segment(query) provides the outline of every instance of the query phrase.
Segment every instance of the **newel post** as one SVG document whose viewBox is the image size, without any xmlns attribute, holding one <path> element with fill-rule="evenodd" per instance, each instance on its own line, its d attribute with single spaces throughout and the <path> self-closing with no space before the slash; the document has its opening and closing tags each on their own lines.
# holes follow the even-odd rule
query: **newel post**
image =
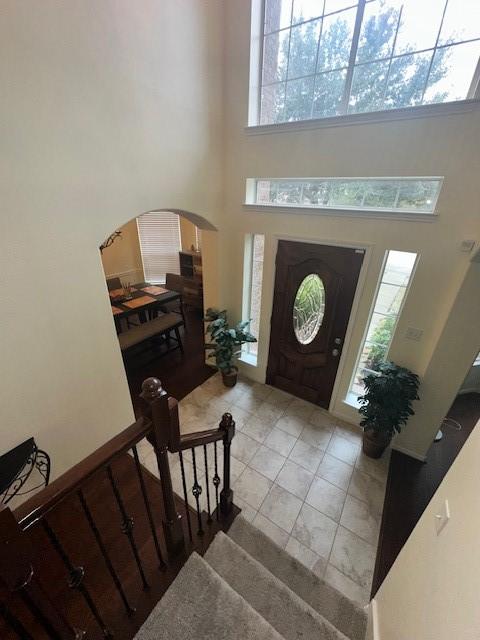
<svg viewBox="0 0 480 640">
<path fill-rule="evenodd" d="M 174 556 L 181 554 L 185 549 L 185 542 L 181 517 L 176 508 L 168 457 L 168 445 L 175 427 L 172 423 L 176 421 L 178 427 L 178 416 L 172 418 L 169 406 L 168 394 L 163 388 L 160 380 L 152 377 L 145 380 L 142 384 L 142 390 L 141 397 L 148 403 L 151 413 L 153 442 L 159 473 L 164 506 L 164 519 L 163 526 L 168 554 Z"/>
<path fill-rule="evenodd" d="M 233 492 L 230 486 L 230 453 L 231 443 L 235 433 L 235 423 L 231 414 L 225 413 L 222 417 L 219 427 L 224 433 L 223 437 L 224 457 L 223 484 L 223 488 L 220 494 L 220 510 L 223 515 L 227 515 L 231 512 L 233 503 Z"/>
<path fill-rule="evenodd" d="M 49 637 L 57 640 L 78 640 L 84 637 L 84 631 L 72 628 L 46 592 L 36 577 L 33 565 L 34 561 L 34 556 L 30 541 L 17 522 L 14 516 L 8 507 L 0 508 L 0 584 L 4 585 L 8 591 L 18 593 L 33 616 L 40 624 Z M 21 630 L 21 637 L 31 637 L 24 629 L 21 621 L 5 610 L 3 613 L 10 626 L 17 630 Z"/>
</svg>

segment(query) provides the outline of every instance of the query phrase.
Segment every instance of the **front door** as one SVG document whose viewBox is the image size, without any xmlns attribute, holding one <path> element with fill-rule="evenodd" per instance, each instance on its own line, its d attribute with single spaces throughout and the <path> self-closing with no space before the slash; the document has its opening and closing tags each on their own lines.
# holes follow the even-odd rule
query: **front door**
<svg viewBox="0 0 480 640">
<path fill-rule="evenodd" d="M 365 251 L 348 248 L 287 241 L 281 240 L 278 245 L 267 376 L 267 383 L 328 409 L 357 283 Z"/>
</svg>

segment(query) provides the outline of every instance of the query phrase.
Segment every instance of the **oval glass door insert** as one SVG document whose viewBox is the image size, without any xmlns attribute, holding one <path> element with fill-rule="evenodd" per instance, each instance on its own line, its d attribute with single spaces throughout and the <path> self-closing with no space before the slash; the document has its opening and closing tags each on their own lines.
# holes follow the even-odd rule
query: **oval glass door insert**
<svg viewBox="0 0 480 640">
<path fill-rule="evenodd" d="M 315 338 L 323 322 L 325 306 L 325 289 L 322 279 L 316 274 L 313 273 L 306 276 L 301 283 L 297 291 L 294 302 L 293 313 L 293 325 L 295 335 L 300 344 L 305 345 L 310 344 Z"/>
</svg>

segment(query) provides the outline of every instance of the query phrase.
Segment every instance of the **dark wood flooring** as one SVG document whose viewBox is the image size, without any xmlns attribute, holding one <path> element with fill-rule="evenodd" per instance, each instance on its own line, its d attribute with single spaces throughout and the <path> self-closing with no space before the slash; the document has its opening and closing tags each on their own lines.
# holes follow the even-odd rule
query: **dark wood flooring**
<svg viewBox="0 0 480 640">
<path fill-rule="evenodd" d="M 127 537 L 121 532 L 119 512 L 105 474 L 98 474 L 85 488 L 85 496 L 131 606 L 137 610 L 131 618 L 127 615 L 76 496 L 69 497 L 48 515 L 48 521 L 63 545 L 74 565 L 84 567 L 85 575 L 84 582 L 115 640 L 131 640 L 175 577 L 185 561 L 185 557 L 169 562 L 166 570 L 160 570 L 133 460 L 127 453 L 112 463 L 114 474 L 128 513 L 134 520 L 134 535 L 149 586 L 144 591 Z M 47 591 L 72 625 L 86 631 L 88 640 L 100 640 L 103 635 L 80 594 L 67 586 L 67 571 L 49 542 L 41 526 L 37 524 L 27 533 L 36 551 L 35 571 Z M 203 514 L 205 534 L 199 537 L 196 532 L 196 514 L 191 513 L 194 536 L 188 547 L 186 557 L 194 550 L 203 555 L 218 529 L 227 529 L 239 509 L 235 508 L 229 522 L 217 522 L 216 517 L 210 525 Z M 163 508 L 159 480 L 145 469 L 144 476 L 162 551 L 166 559 L 161 522 Z M 26 622 L 34 640 L 44 640 L 45 634 L 32 618 L 18 596 L 7 595 L 0 590 L 0 602 L 8 602 L 9 609 L 20 619 Z M 5 640 L 17 640 L 18 636 L 6 627 L 0 615 L 0 639 Z M 184 503 L 178 498 L 177 509 L 183 516 L 185 539 L 188 540 Z"/>
<path fill-rule="evenodd" d="M 179 401 L 216 372 L 213 368 L 205 364 L 203 315 L 201 310 L 185 305 L 186 327 L 182 331 L 184 355 L 178 349 L 165 355 L 152 356 L 152 350 L 131 356 L 126 363 L 126 372 L 136 416 L 140 413 L 141 406 L 139 395 L 143 380 L 151 376 L 159 378 L 170 395 Z"/>
<path fill-rule="evenodd" d="M 461 424 L 460 431 L 451 422 L 442 426 L 443 439 L 432 444 L 427 455 L 427 460 L 423 463 L 396 451 L 392 453 L 387 483 L 386 493 L 372 591 L 373 596 L 376 592 L 422 514 L 480 417 L 480 394 L 468 393 L 457 397 L 447 416 Z"/>
</svg>

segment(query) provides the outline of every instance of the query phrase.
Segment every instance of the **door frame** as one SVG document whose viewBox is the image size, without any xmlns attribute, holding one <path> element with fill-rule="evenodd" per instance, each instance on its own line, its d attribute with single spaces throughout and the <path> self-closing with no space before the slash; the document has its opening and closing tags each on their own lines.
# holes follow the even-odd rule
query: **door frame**
<svg viewBox="0 0 480 640">
<path fill-rule="evenodd" d="M 272 234 L 273 244 L 273 260 L 272 277 L 270 284 L 272 295 L 272 303 L 270 307 L 270 321 L 268 325 L 268 348 L 269 350 L 271 331 L 271 315 L 273 311 L 273 293 L 275 284 L 276 270 L 275 266 L 278 249 L 278 242 L 282 240 L 293 242 L 305 243 L 323 246 L 331 246 L 355 249 L 360 249 L 364 251 L 364 257 L 358 278 L 357 284 L 345 335 L 344 344 L 341 354 L 330 399 L 328 410 L 331 412 L 331 408 L 335 406 L 338 400 L 339 393 L 340 381 L 345 370 L 345 361 L 351 345 L 351 339 L 358 312 L 360 302 L 365 286 L 368 269 L 371 262 L 375 244 L 373 243 L 338 240 L 324 238 L 320 239 L 311 237 L 293 236 L 282 234 Z M 342 417 L 337 410 L 338 417 Z"/>
</svg>

